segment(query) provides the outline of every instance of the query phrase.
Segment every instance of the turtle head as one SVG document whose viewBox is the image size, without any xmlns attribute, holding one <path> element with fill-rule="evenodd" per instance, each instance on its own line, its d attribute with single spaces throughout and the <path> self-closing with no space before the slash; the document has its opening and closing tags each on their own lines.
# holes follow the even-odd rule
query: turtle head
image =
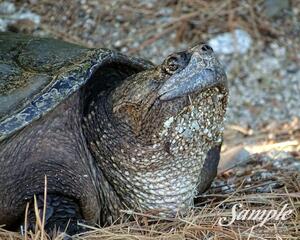
<svg viewBox="0 0 300 240">
<path fill-rule="evenodd" d="M 142 71 L 130 76 L 110 92 L 107 99 L 109 113 L 111 117 L 108 121 L 112 127 L 109 135 L 112 139 L 107 139 L 108 134 L 104 133 L 106 139 L 97 145 L 103 149 L 107 143 L 112 143 L 106 148 L 111 157 L 98 162 L 103 165 L 104 173 L 118 193 L 127 207 L 139 206 L 143 210 L 159 209 L 172 215 L 179 211 L 187 210 L 193 203 L 193 199 L 197 191 L 198 186 L 202 184 L 201 173 L 208 151 L 222 142 L 222 125 L 227 102 L 227 89 L 225 72 L 216 58 L 210 46 L 204 44 L 200 44 L 188 50 L 172 54 L 165 59 L 161 64 L 150 69 Z"/>
<path fill-rule="evenodd" d="M 205 44 L 200 44 L 188 50 L 171 54 L 164 60 L 162 64 L 152 69 L 140 72 L 130 77 L 120 86 L 113 92 L 112 97 L 113 113 L 118 119 L 129 127 L 136 137 L 150 144 L 160 142 L 168 129 L 173 127 L 172 122 L 180 116 L 187 116 L 187 121 L 191 121 L 191 115 L 185 115 L 199 109 L 200 105 L 203 105 L 203 98 L 209 98 L 213 104 L 218 105 L 225 110 L 227 95 L 226 74 L 215 56 L 211 47 Z M 162 141 L 173 141 L 170 135 L 170 139 L 165 139 Z M 214 108 L 212 105 L 209 110 L 213 112 Z"/>
</svg>

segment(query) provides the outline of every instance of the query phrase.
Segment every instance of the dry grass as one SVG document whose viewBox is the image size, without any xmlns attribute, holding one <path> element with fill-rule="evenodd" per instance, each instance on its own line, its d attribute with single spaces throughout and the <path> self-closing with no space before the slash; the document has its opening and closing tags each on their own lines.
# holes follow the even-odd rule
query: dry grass
<svg viewBox="0 0 300 240">
<path fill-rule="evenodd" d="M 143 213 L 128 211 L 123 211 L 123 215 L 120 219 L 121 223 L 102 228 L 94 227 L 87 227 L 91 230 L 86 233 L 76 236 L 76 239 L 176 239 L 299 239 L 300 233 L 300 173 L 292 170 L 288 171 L 279 168 L 275 169 L 271 163 L 262 161 L 263 155 L 257 155 L 252 157 L 246 165 L 225 171 L 219 174 L 214 186 L 209 191 L 207 194 L 197 197 L 196 202 L 196 207 L 190 211 L 187 216 L 178 216 L 174 218 L 164 218 L 158 217 L 149 213 Z M 292 208 L 293 212 L 288 220 L 271 220 L 262 226 L 258 226 L 260 222 L 250 220 L 242 221 L 236 221 L 228 227 L 223 227 L 218 224 L 220 218 L 227 217 L 231 220 L 233 204 L 243 204 L 243 209 L 256 210 L 281 210 L 285 204 L 288 204 L 287 210 Z M 44 219 L 39 219 L 37 224 L 39 229 L 35 234 L 31 233 L 27 233 L 27 237 L 14 233 L 3 230 L 0 231 L 0 239 L 47 239 L 42 229 L 44 223 Z M 63 235 L 59 235 L 53 239 L 59 240 L 63 238 Z M 264 177 L 257 177 L 257 172 L 261 172 Z"/>
</svg>

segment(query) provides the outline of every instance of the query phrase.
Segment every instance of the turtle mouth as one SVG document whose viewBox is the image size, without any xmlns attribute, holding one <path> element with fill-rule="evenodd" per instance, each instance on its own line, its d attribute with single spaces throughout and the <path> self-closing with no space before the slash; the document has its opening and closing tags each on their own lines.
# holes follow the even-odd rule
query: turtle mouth
<svg viewBox="0 0 300 240">
<path fill-rule="evenodd" d="M 217 87 L 222 92 L 228 91 L 227 90 L 226 77 L 225 73 L 223 69 L 218 67 L 214 69 L 205 69 L 198 71 L 193 72 L 188 76 L 183 76 L 186 74 L 181 74 L 177 76 L 172 77 L 166 81 L 160 89 L 158 93 L 159 95 L 159 99 L 163 101 L 167 101 L 172 100 L 179 97 L 186 96 L 203 92 L 211 88 Z"/>
<path fill-rule="evenodd" d="M 197 97 L 203 98 L 203 93 L 209 92 L 213 89 L 216 90 L 216 88 L 218 93 L 224 96 L 228 94 L 228 89 L 226 85 L 221 84 L 217 84 L 215 85 L 209 86 L 199 89 L 191 91 L 190 91 L 176 95 L 171 96 L 170 97 L 172 89 L 170 92 L 163 93 L 163 94 L 158 96 L 157 100 L 163 103 L 166 102 L 175 101 L 179 101 L 182 99 L 189 99 L 189 100 L 186 105 L 192 104 L 191 103 L 191 98 L 199 98 Z"/>
</svg>

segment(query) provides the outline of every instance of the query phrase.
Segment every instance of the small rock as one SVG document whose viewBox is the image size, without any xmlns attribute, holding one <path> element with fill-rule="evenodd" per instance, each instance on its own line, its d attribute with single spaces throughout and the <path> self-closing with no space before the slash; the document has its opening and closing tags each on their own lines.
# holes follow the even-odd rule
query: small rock
<svg viewBox="0 0 300 240">
<path fill-rule="evenodd" d="M 157 13 L 158 16 L 168 16 L 172 15 L 173 11 L 173 9 L 169 7 L 164 7 L 160 9 Z"/>
<path fill-rule="evenodd" d="M 23 11 L 17 14 L 15 14 L 12 16 L 16 19 L 28 19 L 35 23 L 33 24 L 39 25 L 41 20 L 41 17 L 38 15 L 30 11 L 24 10 L 26 11 Z"/>
<path fill-rule="evenodd" d="M 242 165 L 247 162 L 248 159 L 249 161 L 250 154 L 245 148 L 241 146 L 237 146 L 237 147 L 232 148 L 221 154 L 221 159 L 218 168 L 218 172 L 222 172 L 235 166 L 240 165 L 238 166 Z"/>
<path fill-rule="evenodd" d="M 2 32 L 6 31 L 7 27 L 7 22 L 5 20 L 1 19 L 0 20 L 0 31 Z"/>
<path fill-rule="evenodd" d="M 16 10 L 15 5 L 13 3 L 7 2 L 6 1 L 1 3 L 0 4 L 0 14 L 8 15 L 13 14 Z"/>
<path fill-rule="evenodd" d="M 114 44 L 114 47 L 119 48 L 122 46 L 122 41 L 121 40 L 117 40 Z"/>
<path fill-rule="evenodd" d="M 231 54 L 235 53 L 244 54 L 248 51 L 252 44 L 252 39 L 250 35 L 245 31 L 240 29 L 236 29 L 231 33 L 226 33 L 218 35 L 210 40 L 209 41 L 209 45 L 213 48 L 216 53 L 221 54 Z"/>
<path fill-rule="evenodd" d="M 191 124 L 191 128 L 197 130 L 201 129 L 200 128 L 200 127 L 197 121 L 195 119 Z"/>
<path fill-rule="evenodd" d="M 172 123 L 173 123 L 174 119 L 174 117 L 170 117 L 166 122 L 165 120 L 164 126 L 165 128 L 169 128 Z"/>
<path fill-rule="evenodd" d="M 183 137 L 187 139 L 191 139 L 193 135 L 192 131 L 190 130 L 192 129 L 186 128 L 184 132 L 182 133 Z"/>
<path fill-rule="evenodd" d="M 20 19 L 7 25 L 7 30 L 12 31 L 10 32 L 22 33 L 31 34 L 35 30 L 36 26 L 34 22 L 29 19 Z"/>
<path fill-rule="evenodd" d="M 264 11 L 265 14 L 269 17 L 275 17 L 281 14 L 282 14 L 283 10 L 287 9 L 290 7 L 289 0 L 265 0 L 263 4 L 265 8 Z"/>
<path fill-rule="evenodd" d="M 27 33 L 31 33 L 37 28 L 40 23 L 40 16 L 36 14 L 24 9 L 20 10 L 17 11 L 14 4 L 12 3 L 6 2 L 2 2 L 4 3 L 0 3 L 0 16 L 1 14 L 0 23 L 0 31 L 5 31 L 10 30 L 8 31 Z"/>
<path fill-rule="evenodd" d="M 271 56 L 270 57 L 266 57 L 260 61 L 257 65 L 257 69 L 264 75 L 266 75 L 268 76 L 273 72 L 280 69 L 281 67 L 281 65 L 278 59 Z"/>
</svg>

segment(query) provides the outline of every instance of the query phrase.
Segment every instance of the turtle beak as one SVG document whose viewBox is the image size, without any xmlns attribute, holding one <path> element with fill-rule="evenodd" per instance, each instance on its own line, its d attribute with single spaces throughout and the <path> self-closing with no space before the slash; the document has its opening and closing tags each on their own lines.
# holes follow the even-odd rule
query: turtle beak
<svg viewBox="0 0 300 240">
<path fill-rule="evenodd" d="M 223 68 L 217 59 L 211 47 L 205 44 L 200 44 L 186 51 L 191 55 L 190 60 L 186 67 L 179 72 L 174 74 L 168 79 L 163 84 L 158 93 L 160 97 L 158 98 L 161 100 L 169 100 L 187 95 L 191 93 L 197 92 L 201 92 L 209 88 L 214 87 L 227 88 L 227 81 L 225 72 Z"/>
</svg>

